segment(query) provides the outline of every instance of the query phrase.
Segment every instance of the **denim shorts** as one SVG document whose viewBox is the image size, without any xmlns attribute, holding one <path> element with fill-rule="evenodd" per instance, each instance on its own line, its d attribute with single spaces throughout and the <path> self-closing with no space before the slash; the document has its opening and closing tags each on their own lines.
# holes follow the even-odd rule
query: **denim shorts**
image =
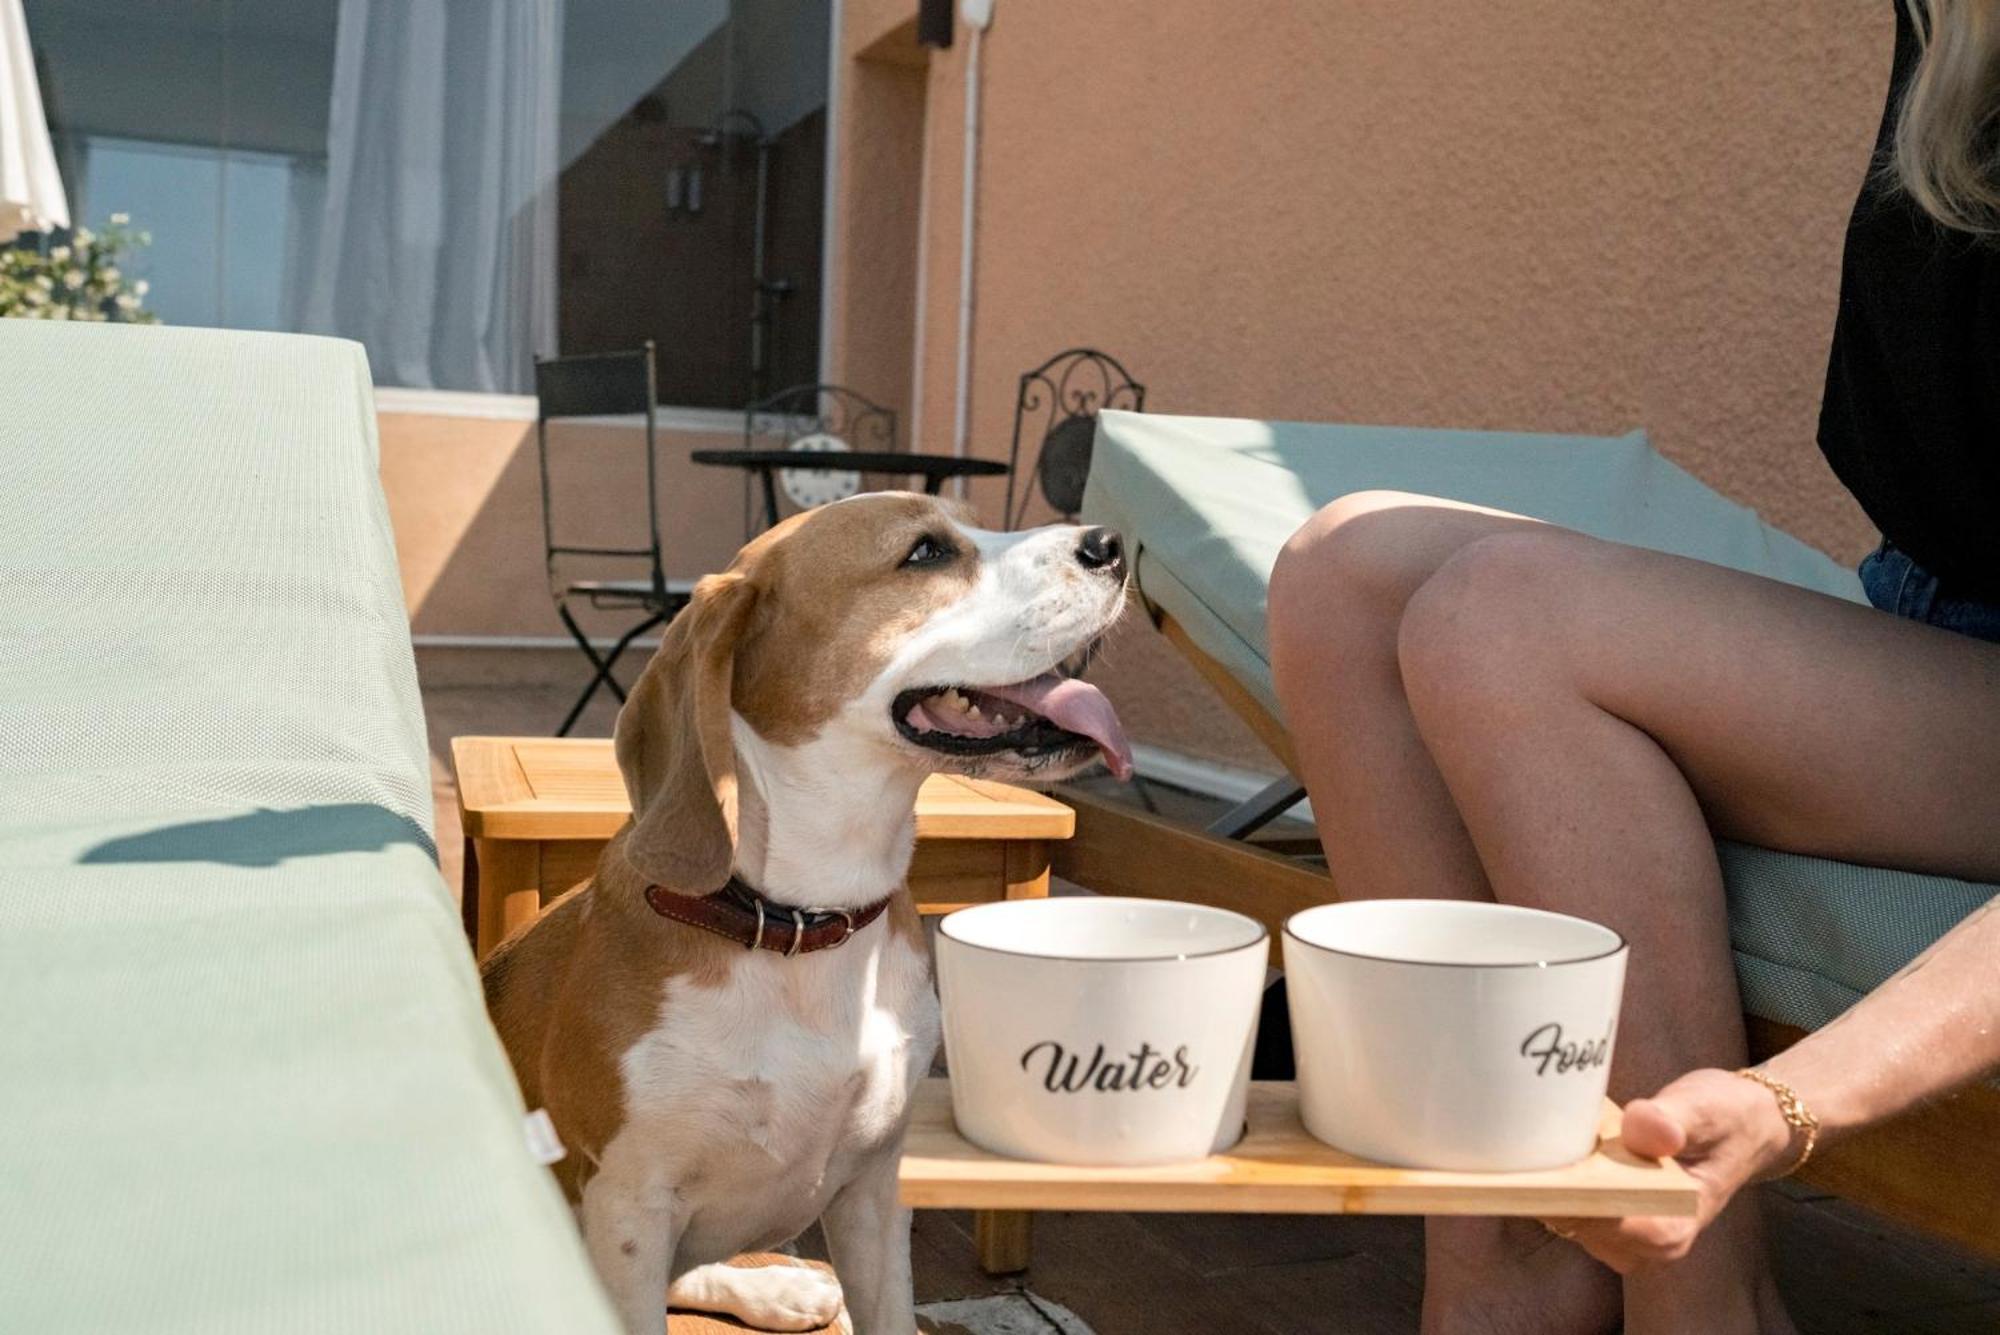
<svg viewBox="0 0 2000 1335">
<path fill-rule="evenodd" d="M 2000 642 L 2000 605 L 1952 596 L 1941 588 L 1939 580 L 1887 540 L 1875 551 L 1863 559 L 1858 572 L 1868 598 L 1875 607 L 1895 615 L 1992 642 Z"/>
</svg>

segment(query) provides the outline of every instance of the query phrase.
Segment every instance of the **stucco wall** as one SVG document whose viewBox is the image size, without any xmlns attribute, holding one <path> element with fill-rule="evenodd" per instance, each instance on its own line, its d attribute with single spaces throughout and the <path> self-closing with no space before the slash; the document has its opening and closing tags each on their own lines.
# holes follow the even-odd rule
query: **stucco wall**
<svg viewBox="0 0 2000 1335">
<path fill-rule="evenodd" d="M 1150 3 L 1145 0 L 1000 0 L 984 45 L 973 435 L 979 453 L 1005 454 L 1014 376 L 1060 346 L 1090 342 L 1117 353 L 1146 384 L 1155 411 L 1604 432 L 1644 425 L 1664 454 L 1843 560 L 1864 551 L 1871 531 L 1821 461 L 1812 442 L 1846 214 L 1864 172 L 1889 70 L 1889 4 L 1592 6 L 1556 2 L 1430 5 Z M 954 49 L 932 56 L 924 436 L 950 439 L 964 29 Z M 1257 750 L 1150 639 L 1140 636 L 1108 668 L 1122 709 L 1141 737 L 1249 762 Z"/>
<path fill-rule="evenodd" d="M 934 448 L 911 434 L 914 335 L 927 66 L 910 22 L 895 27 L 851 53 L 843 72 L 836 105 L 844 154 L 833 184 L 834 236 L 828 286 L 834 316 L 826 358 L 830 380 L 851 386 L 898 413 L 898 443 Z"/>
<path fill-rule="evenodd" d="M 544 571 L 540 476 L 532 422 L 393 413 L 379 415 L 382 473 L 413 630 L 417 635 L 562 637 Z M 645 545 L 643 432 L 628 427 L 558 427 L 554 472 L 558 539 L 587 545 Z M 744 537 L 742 474 L 691 464 L 686 451 L 740 444 L 740 435 L 671 431 L 661 433 L 660 515 L 668 576 L 693 577 L 724 566 Z M 578 576 L 643 578 L 645 566 L 604 564 L 576 571 Z M 631 619 L 583 612 L 579 618 L 592 633 L 618 633 Z"/>
</svg>

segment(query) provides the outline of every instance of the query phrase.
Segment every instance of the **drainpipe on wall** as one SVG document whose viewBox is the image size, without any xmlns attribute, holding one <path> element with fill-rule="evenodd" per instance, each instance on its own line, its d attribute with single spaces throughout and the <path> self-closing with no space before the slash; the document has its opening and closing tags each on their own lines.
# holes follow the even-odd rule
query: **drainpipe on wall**
<svg viewBox="0 0 2000 1335">
<path fill-rule="evenodd" d="M 978 173 L 980 78 L 980 56 L 984 32 L 991 22 L 995 0 L 961 0 L 960 12 L 970 31 L 965 87 L 963 174 L 955 410 L 952 452 L 955 457 L 965 457 L 968 448 L 976 217 L 976 188 Z M 954 481 L 956 494 L 963 499 L 966 483 L 962 476 Z"/>
<path fill-rule="evenodd" d="M 839 241 L 836 232 L 844 220 L 839 205 L 841 132 L 847 118 L 842 109 L 843 71 L 844 0 L 830 0 L 827 91 L 827 131 L 824 148 L 821 254 L 822 294 L 819 333 L 819 357 L 816 377 L 822 384 L 834 378 L 830 369 L 834 364 L 839 327 L 834 315 L 844 307 L 846 284 L 843 272 L 837 267 Z"/>
<path fill-rule="evenodd" d="M 918 177 L 919 187 L 913 313 L 912 317 L 911 388 L 909 407 L 909 437 L 914 444 L 925 436 L 925 384 L 927 376 L 928 274 L 931 248 L 929 240 L 932 152 L 933 136 L 927 123 L 923 133 Z"/>
</svg>

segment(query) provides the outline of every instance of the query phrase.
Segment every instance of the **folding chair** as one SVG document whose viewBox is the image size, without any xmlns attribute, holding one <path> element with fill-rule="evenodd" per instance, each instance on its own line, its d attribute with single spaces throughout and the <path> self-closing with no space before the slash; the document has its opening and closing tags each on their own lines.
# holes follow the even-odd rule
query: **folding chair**
<svg viewBox="0 0 2000 1335">
<path fill-rule="evenodd" d="M 558 616 L 591 665 L 594 673 L 557 730 L 556 736 L 566 736 L 600 686 L 607 686 L 622 704 L 627 695 L 613 673 L 620 656 L 639 636 L 665 623 L 686 605 L 692 593 L 692 581 L 670 581 L 665 577 L 658 513 L 658 466 L 653 343 L 635 351 L 536 360 L 535 373 L 538 403 L 537 440 L 541 474 L 546 569 Z M 550 421 L 643 414 L 648 546 L 628 547 L 563 543 L 557 541 L 551 478 Z M 640 618 L 602 655 L 575 618 L 571 605 L 579 600 L 596 609 L 635 612 Z M 562 572 L 563 557 L 648 563 L 644 577 L 616 579 L 571 579 Z"/>
<path fill-rule="evenodd" d="M 742 447 L 746 452 L 766 441 L 766 447 L 807 452 L 818 446 L 833 451 L 872 453 L 894 452 L 896 445 L 896 412 L 843 385 L 812 383 L 789 386 L 745 408 Z M 791 491 L 795 477 L 811 478 L 819 494 L 792 495 L 791 500 L 802 510 L 860 490 L 859 473 L 833 469 L 802 469 L 787 476 L 786 489 Z M 767 528 L 779 522 L 778 481 L 769 469 L 759 471 L 764 509 L 763 526 Z M 746 475 L 745 510 L 745 540 L 756 532 Z"/>
<path fill-rule="evenodd" d="M 1017 391 L 1006 494 L 1002 515 L 1005 529 L 1019 529 L 1036 490 L 1061 519 L 1072 521 L 1081 508 L 1091 460 L 1097 413 L 1106 409 L 1143 412 L 1146 389 L 1114 357 L 1095 349 L 1078 347 L 1060 351 L 1020 377 Z M 1036 449 L 1032 482 L 1024 482 L 1016 496 L 1025 433 Z"/>
</svg>

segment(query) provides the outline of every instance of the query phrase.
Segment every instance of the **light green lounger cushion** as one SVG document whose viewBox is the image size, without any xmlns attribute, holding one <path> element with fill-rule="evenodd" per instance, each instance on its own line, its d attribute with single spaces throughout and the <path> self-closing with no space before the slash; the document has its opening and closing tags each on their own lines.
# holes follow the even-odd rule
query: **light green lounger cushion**
<svg viewBox="0 0 2000 1335">
<path fill-rule="evenodd" d="M 1269 422 L 1108 412 L 1100 414 L 1084 518 L 1125 532 L 1140 590 L 1268 709 L 1282 718 L 1270 676 L 1265 621 L 1268 578 L 1283 541 L 1318 508 L 1353 491 L 1387 489 L 1442 496 L 1540 518 L 1608 539 L 1701 559 L 1864 602 L 1856 575 L 1715 492 L 1649 448 L 1643 433 L 1596 437 Z M 1832 1019 L 2000 888 L 1725 844 L 1722 854 L 1746 1008 L 1755 1015 L 1810 1029 Z"/>
<path fill-rule="evenodd" d="M 0 1331 L 160 1335 L 607 1332 L 615 1328 L 558 1192 L 524 1146 L 519 1095 L 484 1011 L 473 963 L 432 851 L 429 767 L 406 622 L 381 490 L 368 368 L 356 344 L 300 337 L 6 320 L 0 336 Z"/>
</svg>

